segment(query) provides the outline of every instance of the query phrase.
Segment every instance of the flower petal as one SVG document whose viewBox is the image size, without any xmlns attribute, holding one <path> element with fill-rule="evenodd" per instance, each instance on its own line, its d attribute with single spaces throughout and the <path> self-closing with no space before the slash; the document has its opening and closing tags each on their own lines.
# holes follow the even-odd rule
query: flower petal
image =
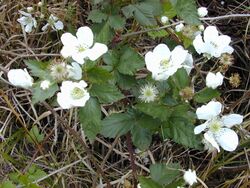
<svg viewBox="0 0 250 188">
<path fill-rule="evenodd" d="M 183 49 L 183 47 L 179 45 L 178 46 L 177 45 L 171 53 L 171 60 L 174 66 L 178 66 L 182 64 L 183 64 L 187 57 L 188 51 Z"/>
<path fill-rule="evenodd" d="M 216 41 L 219 35 L 217 28 L 214 26 L 209 26 L 205 29 L 204 34 L 204 39 L 205 43 L 214 42 Z"/>
<path fill-rule="evenodd" d="M 212 133 L 209 131 L 204 134 L 204 138 L 210 143 L 212 143 L 210 144 L 214 147 L 218 150 L 219 153 L 220 151 L 220 150 L 219 146 L 216 141 L 213 135 L 213 133 Z"/>
<path fill-rule="evenodd" d="M 88 53 L 87 57 L 91 60 L 93 61 L 97 60 L 97 59 L 108 51 L 108 47 L 104 44 L 100 43 L 95 43 L 93 47 L 90 50 L 89 48 L 87 55 Z"/>
<path fill-rule="evenodd" d="M 63 22 L 59 21 L 57 21 L 54 25 L 55 29 L 57 30 L 61 30 L 65 27 L 64 26 Z"/>
<path fill-rule="evenodd" d="M 200 119 L 205 120 L 209 120 L 213 118 L 214 117 L 215 117 L 221 113 L 222 108 L 222 104 L 220 102 L 210 101 L 207 105 L 203 105 L 196 110 L 196 114 L 199 120 Z"/>
<path fill-rule="evenodd" d="M 28 23 L 25 27 L 25 32 L 30 33 L 32 31 L 33 23 Z"/>
<path fill-rule="evenodd" d="M 229 114 L 231 115 L 226 115 L 221 118 L 222 121 L 224 126 L 228 127 L 229 128 L 230 128 L 235 125 L 237 124 L 241 124 L 243 121 L 243 116 L 238 114 Z"/>
<path fill-rule="evenodd" d="M 218 72 L 215 74 L 211 72 L 209 72 L 206 77 L 206 86 L 212 88 L 212 89 L 216 89 L 218 86 L 222 85 L 224 77 L 223 76 L 220 72 Z"/>
<path fill-rule="evenodd" d="M 48 22 L 47 24 L 43 26 L 41 30 L 44 31 L 48 29 L 49 25 Z"/>
<path fill-rule="evenodd" d="M 85 26 L 84 27 L 80 27 L 77 31 L 76 35 L 78 40 L 80 44 L 82 44 L 88 48 L 90 48 L 93 44 L 93 36 L 94 38 L 92 30 L 89 27 Z"/>
<path fill-rule="evenodd" d="M 207 120 L 205 123 L 199 125 L 194 128 L 194 134 L 199 134 L 207 128 L 208 124 Z"/>
<path fill-rule="evenodd" d="M 77 38 L 70 33 L 64 33 L 63 35 L 62 33 L 61 40 L 64 46 L 70 46 L 72 48 L 78 45 L 78 43 Z"/>
<path fill-rule="evenodd" d="M 169 49 L 167 45 L 163 44 L 159 44 L 154 48 L 153 53 L 155 56 L 159 57 L 160 60 L 166 59 L 169 60 L 171 54 Z"/>
<path fill-rule="evenodd" d="M 237 148 L 239 141 L 238 136 L 235 131 L 232 130 L 228 128 L 221 128 L 220 132 L 215 135 L 216 140 L 223 149 L 227 151 L 233 151 Z"/>
</svg>

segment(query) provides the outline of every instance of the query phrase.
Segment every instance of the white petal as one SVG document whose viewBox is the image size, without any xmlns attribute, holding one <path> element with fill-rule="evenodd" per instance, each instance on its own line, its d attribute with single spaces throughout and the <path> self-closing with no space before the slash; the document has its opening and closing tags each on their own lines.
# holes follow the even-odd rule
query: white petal
<svg viewBox="0 0 250 188">
<path fill-rule="evenodd" d="M 27 24 L 27 17 L 24 16 L 18 19 L 17 20 L 20 24 L 25 25 Z"/>
<path fill-rule="evenodd" d="M 18 12 L 23 15 L 27 17 L 31 17 L 31 14 L 29 13 L 27 13 L 23 11 L 19 10 Z"/>
<path fill-rule="evenodd" d="M 146 53 L 145 58 L 145 63 L 148 70 L 153 73 L 154 71 L 155 73 L 158 69 L 158 62 L 157 62 L 155 57 L 153 53 L 153 52 L 150 51 Z"/>
<path fill-rule="evenodd" d="M 178 47 L 177 45 L 171 53 L 171 61 L 173 62 L 174 66 L 182 65 L 181 64 L 185 61 L 187 57 L 187 52 L 188 54 L 187 50 L 184 50 L 182 46 L 179 45 Z"/>
<path fill-rule="evenodd" d="M 221 112 L 222 108 L 222 104 L 220 102 L 210 101 L 207 105 L 203 105 L 196 110 L 196 114 L 198 118 L 198 119 L 209 120 L 213 118 L 214 117 L 218 116 Z"/>
<path fill-rule="evenodd" d="M 25 88 L 30 88 L 33 84 L 33 78 L 31 77 L 26 69 L 22 70 L 24 69 L 11 69 L 8 73 L 7 75 L 9 82 L 16 86 L 17 86 Z"/>
<path fill-rule="evenodd" d="M 215 26 L 209 26 L 205 29 L 204 34 L 204 39 L 205 43 L 213 42 L 217 41 L 217 39 L 219 35 L 219 34 Z"/>
<path fill-rule="evenodd" d="M 190 74 L 191 71 L 194 66 L 193 65 L 193 60 L 192 55 L 188 53 L 187 55 L 184 63 L 183 66 L 184 67 L 188 74 Z"/>
<path fill-rule="evenodd" d="M 57 95 L 57 101 L 60 106 L 64 109 L 68 109 L 72 107 L 72 105 L 70 104 L 68 99 L 64 97 L 64 94 L 59 92 Z"/>
<path fill-rule="evenodd" d="M 208 124 L 207 120 L 206 122 L 202 124 L 195 127 L 194 130 L 194 134 L 199 134 L 207 128 Z"/>
<path fill-rule="evenodd" d="M 25 28 L 25 32 L 30 33 L 32 31 L 33 23 L 30 23 L 26 25 Z"/>
<path fill-rule="evenodd" d="M 54 25 L 54 26 L 56 29 L 57 30 L 62 30 L 64 27 L 63 22 L 59 21 L 57 21 Z"/>
<path fill-rule="evenodd" d="M 218 72 L 215 74 L 211 72 L 209 72 L 206 77 L 206 86 L 212 88 L 212 89 L 216 89 L 218 86 L 222 85 L 224 77 L 223 76 L 220 72 Z"/>
<path fill-rule="evenodd" d="M 74 62 L 72 62 L 71 66 L 69 65 L 67 65 L 68 74 L 68 78 L 74 79 L 76 80 L 80 80 L 82 77 L 82 69 L 78 63 Z"/>
<path fill-rule="evenodd" d="M 62 33 L 61 40 L 64 46 L 69 46 L 73 48 L 74 47 L 78 45 L 78 43 L 77 38 L 70 33 L 64 33 L 63 35 Z"/>
<path fill-rule="evenodd" d="M 154 48 L 153 53 L 156 57 L 157 55 L 162 61 L 162 59 L 166 59 L 168 60 L 170 59 L 170 55 L 171 55 L 170 51 L 167 45 L 163 44 L 159 44 Z"/>
<path fill-rule="evenodd" d="M 237 148 L 239 140 L 238 137 L 239 136 L 235 133 L 236 132 L 228 128 L 222 128 L 219 133 L 218 132 L 215 136 L 216 140 L 223 149 L 227 151 L 233 151 Z"/>
<path fill-rule="evenodd" d="M 48 22 L 47 24 L 43 26 L 41 30 L 44 31 L 48 29 L 49 25 Z"/>
<path fill-rule="evenodd" d="M 91 29 L 89 27 L 85 26 L 84 27 L 80 27 L 77 31 L 76 35 L 78 40 L 80 44 L 82 44 L 88 48 L 90 48 L 92 46 L 93 42 L 93 33 Z"/>
<path fill-rule="evenodd" d="M 89 48 L 88 50 L 84 50 L 86 51 L 80 53 L 76 53 L 72 54 L 72 59 L 78 63 L 82 65 L 83 64 L 85 63 L 85 59 L 89 56 L 87 56 L 88 54 Z"/>
<path fill-rule="evenodd" d="M 205 45 L 202 39 L 202 36 L 201 35 L 197 35 L 194 40 L 193 43 L 193 45 L 195 49 L 198 54 L 204 53 L 204 45 Z"/>
<path fill-rule="evenodd" d="M 208 132 L 204 134 L 204 138 L 210 143 L 212 143 L 210 144 L 218 150 L 219 153 L 220 151 L 220 150 L 219 146 L 216 141 L 213 135 L 209 130 Z"/>
<path fill-rule="evenodd" d="M 97 59 L 108 51 L 108 49 L 106 45 L 101 43 L 95 43 L 93 47 L 89 50 L 88 51 L 88 55 L 87 55 L 89 59 L 93 61 L 97 60 Z"/>
<path fill-rule="evenodd" d="M 60 51 L 61 55 L 65 58 L 67 58 L 71 56 L 76 53 L 75 50 L 76 52 L 76 48 L 69 46 L 63 46 L 62 50 Z"/>
<path fill-rule="evenodd" d="M 235 125 L 240 124 L 243 122 L 243 116 L 238 114 L 229 114 L 231 115 L 226 115 L 221 118 L 222 121 L 224 126 L 228 127 L 229 128 Z"/>
</svg>

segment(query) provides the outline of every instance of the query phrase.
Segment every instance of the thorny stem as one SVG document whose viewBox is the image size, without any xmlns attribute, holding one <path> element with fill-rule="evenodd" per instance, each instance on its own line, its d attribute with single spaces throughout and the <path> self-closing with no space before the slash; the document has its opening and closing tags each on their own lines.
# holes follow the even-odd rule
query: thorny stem
<svg viewBox="0 0 250 188">
<path fill-rule="evenodd" d="M 132 170 L 133 180 L 134 188 L 138 187 L 137 186 L 136 181 L 137 181 L 136 168 L 134 154 L 132 146 L 131 134 L 129 133 L 127 133 L 126 136 L 126 140 L 129 153 L 130 157 L 131 166 Z"/>
<path fill-rule="evenodd" d="M 133 32 L 122 35 L 121 34 L 121 38 L 123 38 L 139 34 L 146 33 L 152 31 L 157 31 L 175 26 L 181 23 L 184 23 L 184 21 L 180 21 L 167 25 L 165 25 L 161 27 L 150 29 L 143 30 L 141 31 Z M 228 15 L 224 15 L 222 16 L 212 17 L 200 18 L 201 21 L 211 21 L 225 19 L 238 18 L 245 17 L 247 17 L 245 18 L 250 17 L 250 14 L 232 14 Z"/>
</svg>

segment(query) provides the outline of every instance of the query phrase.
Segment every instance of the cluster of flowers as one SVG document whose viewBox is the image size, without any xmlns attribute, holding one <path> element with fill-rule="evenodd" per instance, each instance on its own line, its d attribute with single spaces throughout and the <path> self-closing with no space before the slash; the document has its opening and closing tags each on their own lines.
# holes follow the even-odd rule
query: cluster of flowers
<svg viewBox="0 0 250 188">
<path fill-rule="evenodd" d="M 33 7 L 27 7 L 27 12 L 21 11 L 18 12 L 22 15 L 17 21 L 21 24 L 21 25 L 24 29 L 25 32 L 29 33 L 33 30 L 32 29 L 37 27 L 37 22 L 35 18 L 33 17 L 31 13 L 35 10 L 34 9 Z M 52 14 L 48 17 L 47 24 L 42 27 L 42 31 L 46 31 L 50 26 L 54 31 L 63 30 L 64 26 L 63 22 L 59 20 L 60 19 Z M 42 7 L 44 3 L 40 2 L 38 3 L 38 7 Z M 45 17 L 44 14 L 41 14 L 40 17 L 42 19 Z"/>
</svg>

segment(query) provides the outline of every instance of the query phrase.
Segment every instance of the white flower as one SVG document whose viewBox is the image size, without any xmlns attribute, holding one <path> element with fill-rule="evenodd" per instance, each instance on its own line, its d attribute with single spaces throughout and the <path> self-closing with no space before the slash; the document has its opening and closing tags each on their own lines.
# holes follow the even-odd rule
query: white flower
<svg viewBox="0 0 250 188">
<path fill-rule="evenodd" d="M 193 43 L 194 47 L 198 54 L 204 53 L 206 55 L 210 58 L 210 57 L 214 57 L 218 58 L 219 57 L 224 53 L 232 54 L 233 50 L 233 48 L 228 44 L 231 42 L 231 38 L 229 36 L 225 35 L 219 35 L 219 34 L 215 26 L 208 26 L 205 30 L 203 34 L 203 40 L 201 35 L 197 35 L 194 40 Z"/>
<path fill-rule="evenodd" d="M 91 97 L 85 88 L 87 87 L 87 83 L 85 81 L 81 80 L 80 82 L 64 81 L 62 83 L 61 90 L 62 91 L 57 94 L 57 101 L 60 106 L 64 109 L 67 109 L 78 106 L 85 106 L 85 104 L 88 100 Z"/>
<path fill-rule="evenodd" d="M 11 69 L 8 73 L 7 75 L 8 77 L 9 82 L 16 86 L 22 87 L 27 89 L 28 88 L 32 87 L 33 83 L 33 79 L 29 74 L 27 70 L 28 69 Z"/>
<path fill-rule="evenodd" d="M 46 25 L 42 27 L 42 31 L 43 31 L 47 30 L 49 26 L 54 30 L 57 31 L 57 30 L 61 30 L 65 27 L 64 26 L 63 22 L 62 22 L 58 19 L 59 18 L 51 14 L 48 20 L 48 23 Z"/>
<path fill-rule="evenodd" d="M 181 23 L 175 26 L 175 31 L 178 32 L 182 31 L 184 27 L 184 24 Z"/>
<path fill-rule="evenodd" d="M 161 18 L 161 22 L 164 24 L 166 24 L 169 20 L 170 19 L 166 16 L 162 16 Z"/>
<path fill-rule="evenodd" d="M 160 44 L 155 47 L 153 51 L 149 51 L 145 56 L 145 60 L 147 69 L 151 72 L 152 72 L 152 77 L 156 80 L 164 80 L 168 79 L 168 77 L 174 74 L 179 68 L 184 67 L 188 73 L 190 72 L 193 66 L 193 59 L 191 55 L 192 54 L 189 54 L 187 50 L 184 50 L 182 46 L 176 46 L 172 52 L 170 52 L 169 48 L 164 44 Z"/>
<path fill-rule="evenodd" d="M 29 33 L 31 32 L 33 27 L 35 28 L 37 27 L 37 23 L 35 19 L 35 18 L 32 17 L 32 15 L 23 11 L 19 11 L 19 14 L 20 12 L 23 16 L 20 18 L 16 20 L 19 22 L 24 28 L 25 26 L 25 32 Z"/>
<path fill-rule="evenodd" d="M 137 183 L 137 188 L 141 188 L 140 182 L 138 185 Z"/>
<path fill-rule="evenodd" d="M 201 17 L 205 17 L 208 13 L 208 11 L 206 7 L 199 7 L 197 11 L 199 16 Z"/>
<path fill-rule="evenodd" d="M 86 27 L 80 27 L 77 31 L 76 35 L 77 37 L 74 36 L 70 33 L 65 33 L 61 36 L 61 40 L 64 46 L 63 47 L 61 51 L 61 53 L 64 58 L 71 57 L 78 63 L 80 64 L 84 64 L 84 59 L 88 58 L 93 61 L 97 59 L 102 55 L 107 52 L 108 49 L 106 45 L 101 43 L 94 43 L 94 46 L 93 43 L 93 34 L 92 30 L 88 27 L 84 26 Z"/>
<path fill-rule="evenodd" d="M 222 85 L 224 77 L 220 72 L 218 72 L 215 74 L 211 72 L 209 72 L 206 77 L 206 86 L 213 89 L 216 89 L 217 87 Z"/>
<path fill-rule="evenodd" d="M 156 87 L 150 84 L 148 84 L 146 85 L 141 88 L 140 89 L 140 94 L 139 98 L 144 102 L 146 103 L 153 102 L 156 98 L 158 94 L 158 91 Z"/>
<path fill-rule="evenodd" d="M 220 117 L 219 114 L 221 113 L 222 109 L 222 104 L 218 102 L 211 101 L 206 105 L 204 105 L 197 109 L 196 112 L 197 117 L 202 120 L 206 120 L 206 122 L 200 125 L 195 127 L 194 132 L 195 134 L 199 134 L 203 131 L 206 131 L 204 135 L 204 138 L 209 142 L 218 150 L 218 153 L 220 151 L 219 144 L 224 150 L 229 151 L 234 151 L 236 148 L 238 144 L 238 136 L 235 131 L 231 130 L 230 128 L 235 125 L 238 124 L 242 123 L 243 119 L 243 116 L 238 114 L 233 114 L 227 115 Z"/>
<path fill-rule="evenodd" d="M 45 80 L 41 82 L 40 87 L 43 89 L 41 90 L 45 90 L 49 88 L 51 83 L 50 82 L 49 80 Z"/>
<path fill-rule="evenodd" d="M 80 80 L 82 77 L 82 69 L 78 63 L 74 62 L 72 62 L 71 65 L 67 65 L 68 76 L 67 77 L 71 79 L 78 80 Z"/>
<path fill-rule="evenodd" d="M 38 2 L 37 6 L 38 4 L 38 7 L 42 7 L 43 6 L 43 2 L 39 1 L 41 2 Z"/>
<path fill-rule="evenodd" d="M 184 176 L 183 177 L 186 183 L 187 183 L 191 186 L 195 183 L 197 183 L 197 178 L 195 170 L 192 171 L 190 168 L 189 170 L 184 172 Z"/>
<path fill-rule="evenodd" d="M 33 12 L 34 8 L 32 7 L 27 7 L 27 12 L 29 13 Z"/>
</svg>

